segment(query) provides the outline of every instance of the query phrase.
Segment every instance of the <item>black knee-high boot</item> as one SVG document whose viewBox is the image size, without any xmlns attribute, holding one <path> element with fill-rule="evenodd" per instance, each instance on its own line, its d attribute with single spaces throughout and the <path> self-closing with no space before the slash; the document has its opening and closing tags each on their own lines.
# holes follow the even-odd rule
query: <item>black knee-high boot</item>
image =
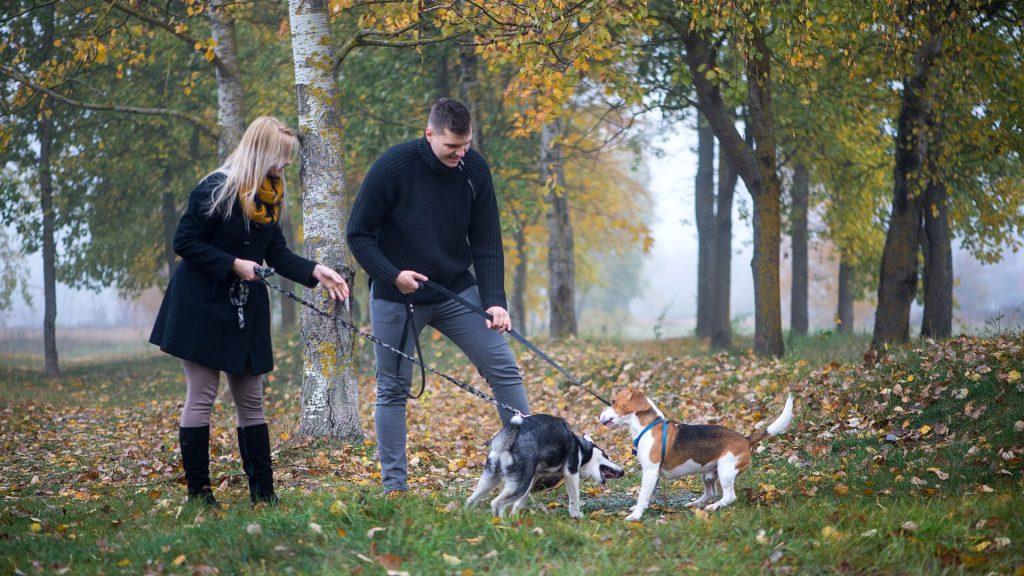
<svg viewBox="0 0 1024 576">
<path fill-rule="evenodd" d="M 212 507 L 218 507 L 219 505 L 214 496 L 210 485 L 209 468 L 209 447 L 210 429 L 208 425 L 200 427 L 179 427 L 179 441 L 189 500 L 197 501 Z"/>
<path fill-rule="evenodd" d="M 239 445 L 243 468 L 248 478 L 251 499 L 253 503 L 264 502 L 274 504 L 278 503 L 278 498 L 274 492 L 269 431 L 268 425 L 264 423 L 259 425 L 237 428 Z"/>
</svg>

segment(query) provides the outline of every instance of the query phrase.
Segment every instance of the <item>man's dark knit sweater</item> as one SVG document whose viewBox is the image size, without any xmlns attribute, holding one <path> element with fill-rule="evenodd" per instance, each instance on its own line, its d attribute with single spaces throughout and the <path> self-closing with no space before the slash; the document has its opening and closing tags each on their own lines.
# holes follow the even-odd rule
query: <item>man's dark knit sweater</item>
<svg viewBox="0 0 1024 576">
<path fill-rule="evenodd" d="M 436 157 L 426 139 L 422 138 L 391 147 L 375 162 L 364 179 L 351 213 L 346 233 L 351 252 L 372 279 L 374 297 L 402 303 L 405 297 L 393 284 L 401 270 L 413 270 L 457 293 L 478 282 L 483 307 L 499 306 L 507 308 L 504 286 L 504 266 L 499 214 L 489 167 L 482 156 L 471 148 L 464 158 L 464 169 L 448 167 Z M 422 288 L 412 294 L 414 303 L 435 303 L 443 301 L 445 297 L 427 288 Z M 471 264 L 477 277 L 470 272 Z"/>
</svg>

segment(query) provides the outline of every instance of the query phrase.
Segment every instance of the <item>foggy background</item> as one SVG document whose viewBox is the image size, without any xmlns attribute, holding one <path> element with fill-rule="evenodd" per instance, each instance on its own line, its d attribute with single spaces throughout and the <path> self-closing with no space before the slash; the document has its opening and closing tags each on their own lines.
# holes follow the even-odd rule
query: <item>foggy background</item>
<svg viewBox="0 0 1024 576">
<path fill-rule="evenodd" d="M 697 164 L 696 136 L 691 126 L 678 126 L 675 130 L 666 130 L 649 145 L 643 168 L 654 205 L 650 225 L 654 245 L 644 258 L 638 292 L 629 303 L 629 317 L 618 319 L 611 331 L 605 326 L 599 333 L 585 323 L 586 309 L 581 314 L 581 336 L 646 339 L 692 335 L 696 319 L 697 237 L 694 221 L 693 188 Z M 1024 254 L 1005 252 L 1003 261 L 995 265 L 983 265 L 961 249 L 954 249 L 954 331 L 963 332 L 1024 326 Z M 143 350 L 162 294 L 151 288 L 136 301 L 121 300 L 113 288 L 98 293 L 75 290 L 57 284 L 57 333 L 84 332 L 96 339 L 136 343 Z M 737 332 L 752 333 L 754 301 L 750 261 L 752 253 L 752 230 L 748 219 L 741 219 L 739 214 L 750 211 L 751 199 L 739 180 L 734 207 L 731 313 Z M 830 247 L 813 238 L 815 220 L 811 215 L 810 316 L 811 333 L 834 327 L 838 263 L 829 258 Z M 12 309 L 0 312 L 0 342 L 7 342 L 0 350 L 9 350 L 12 341 L 41 335 L 43 318 L 42 258 L 39 252 L 26 260 L 32 306 L 15 294 Z M 789 238 L 782 236 L 782 306 L 784 327 L 789 324 Z M 874 294 L 870 301 L 858 302 L 855 313 L 855 332 L 870 332 L 873 326 Z M 919 328 L 921 307 L 915 303 L 911 318 L 912 329 Z M 532 326 L 531 335 L 547 333 L 546 327 Z"/>
</svg>

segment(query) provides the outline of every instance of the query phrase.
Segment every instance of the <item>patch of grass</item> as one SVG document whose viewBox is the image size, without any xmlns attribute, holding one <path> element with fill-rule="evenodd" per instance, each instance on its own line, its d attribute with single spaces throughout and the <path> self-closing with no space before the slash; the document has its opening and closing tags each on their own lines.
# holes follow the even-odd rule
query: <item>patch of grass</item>
<svg viewBox="0 0 1024 576">
<path fill-rule="evenodd" d="M 710 515 L 683 507 L 701 485 L 695 477 L 666 481 L 640 524 L 623 521 L 639 490 L 640 475 L 625 430 L 594 429 L 599 403 L 564 385 L 560 376 L 526 351 L 517 351 L 535 408 L 568 418 L 579 431 L 589 431 L 628 470 L 625 479 L 600 487 L 584 484 L 582 521 L 568 518 L 564 489 L 534 495 L 525 514 L 495 521 L 486 506 L 465 511 L 461 504 L 476 482 L 485 454 L 483 443 L 496 431 L 494 409 L 432 377 L 423 399 L 409 404 L 411 493 L 397 500 L 381 497 L 372 432 L 372 362 L 360 366 L 361 414 L 368 441 L 354 446 L 296 436 L 290 426 L 297 420 L 302 362 L 296 337 L 275 336 L 277 368 L 267 398 L 281 506 L 251 508 L 235 445 L 232 409 L 215 405 L 211 471 L 221 512 L 184 504 L 175 432 L 183 379 L 178 361 L 164 356 L 71 365 L 60 380 L 44 380 L 37 371 L 1 365 L 0 380 L 0 573 L 380 574 L 388 570 L 422 574 L 538 574 L 649 573 L 792 574 L 1024 573 L 1021 446 L 1024 442 L 1024 345 L 1019 338 L 961 339 L 894 349 L 865 365 L 862 349 L 851 364 L 837 360 L 841 352 L 814 341 L 815 360 L 764 361 L 744 354 L 663 355 L 662 344 L 681 351 L 694 344 L 688 340 L 613 345 L 584 341 L 545 344 L 544 349 L 587 383 L 605 391 L 632 384 L 646 389 L 672 419 L 718 422 L 748 434 L 778 414 L 784 389 L 797 395 L 796 419 L 787 434 L 763 442 L 737 483 L 739 501 Z M 433 363 L 488 390 L 460 352 L 427 335 L 425 351 Z"/>
<path fill-rule="evenodd" d="M 624 510 L 601 507 L 601 497 L 588 496 L 585 520 L 571 521 L 563 507 L 546 508 L 543 498 L 518 518 L 493 520 L 485 509 L 454 509 L 464 494 L 437 493 L 385 500 L 372 489 L 352 488 L 339 481 L 315 491 L 287 491 L 280 507 L 252 509 L 239 491 L 222 496 L 226 510 L 209 512 L 195 505 L 183 505 L 173 494 L 119 490 L 97 501 L 60 501 L 31 498 L 0 507 L 0 565 L 13 572 L 56 571 L 123 573 L 159 572 L 224 573 L 381 573 L 383 566 L 412 573 L 577 574 L 610 573 L 775 573 L 921 573 L 1013 571 L 1021 560 L 1003 538 L 1018 539 L 1024 532 L 1016 501 L 1006 496 L 966 495 L 939 501 L 904 496 L 866 502 L 825 496 L 810 501 L 790 495 L 770 505 L 742 501 L 720 513 L 704 516 L 665 506 L 649 511 L 643 523 L 623 523 Z"/>
<path fill-rule="evenodd" d="M 53 379 L 43 378 L 40 367 L 29 367 L 0 363 L 0 398 L 6 402 L 21 403 L 48 403 L 58 405 L 127 405 L 184 393 L 184 379 L 180 362 L 169 355 L 147 355 L 107 360 L 90 360 L 63 364 L 61 377 Z"/>
<path fill-rule="evenodd" d="M 865 332 L 849 334 L 840 333 L 836 331 L 829 330 L 803 336 L 789 335 L 786 341 L 786 359 L 796 361 L 802 360 L 813 366 L 821 366 L 833 363 L 858 363 L 870 346 L 871 340 L 871 334 Z"/>
</svg>

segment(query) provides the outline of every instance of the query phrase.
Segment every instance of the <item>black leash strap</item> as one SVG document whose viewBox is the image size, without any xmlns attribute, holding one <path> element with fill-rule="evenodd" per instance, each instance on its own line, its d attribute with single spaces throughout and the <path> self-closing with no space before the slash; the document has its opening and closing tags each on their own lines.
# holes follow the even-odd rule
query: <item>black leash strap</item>
<svg viewBox="0 0 1024 576">
<path fill-rule="evenodd" d="M 419 332 L 416 325 L 414 313 L 414 305 L 410 295 L 406 295 L 406 321 L 403 327 L 403 334 L 398 348 L 404 350 L 409 335 L 411 332 L 415 344 L 415 348 L 421 371 L 421 390 L 416 394 L 407 393 L 407 397 L 413 399 L 417 399 L 421 397 L 425 390 L 426 378 L 422 352 L 419 337 Z M 400 371 L 401 367 L 402 357 L 396 357 L 396 374 Z"/>
<path fill-rule="evenodd" d="M 299 297 L 293 293 L 268 282 L 266 278 L 274 273 L 272 268 L 262 268 L 256 271 L 260 277 L 259 281 L 270 288 L 300 303 L 323 317 L 331 319 L 351 331 L 418 365 L 425 370 L 445 379 L 466 391 L 492 404 L 513 414 L 524 417 L 528 416 L 517 409 L 501 402 L 473 387 L 435 369 L 427 365 L 421 360 L 410 356 L 390 345 L 373 335 L 360 330 L 353 324 L 345 320 L 336 314 L 329 314 L 311 303 Z"/>
<path fill-rule="evenodd" d="M 571 383 L 583 389 L 606 405 L 611 406 L 610 402 L 586 386 L 578 379 L 557 363 L 530 341 L 513 329 L 509 329 L 508 333 L 534 353 L 567 377 Z M 483 309 L 441 285 L 429 280 L 420 283 L 445 296 L 461 304 L 468 309 L 489 320 L 493 321 L 492 316 Z"/>
</svg>

